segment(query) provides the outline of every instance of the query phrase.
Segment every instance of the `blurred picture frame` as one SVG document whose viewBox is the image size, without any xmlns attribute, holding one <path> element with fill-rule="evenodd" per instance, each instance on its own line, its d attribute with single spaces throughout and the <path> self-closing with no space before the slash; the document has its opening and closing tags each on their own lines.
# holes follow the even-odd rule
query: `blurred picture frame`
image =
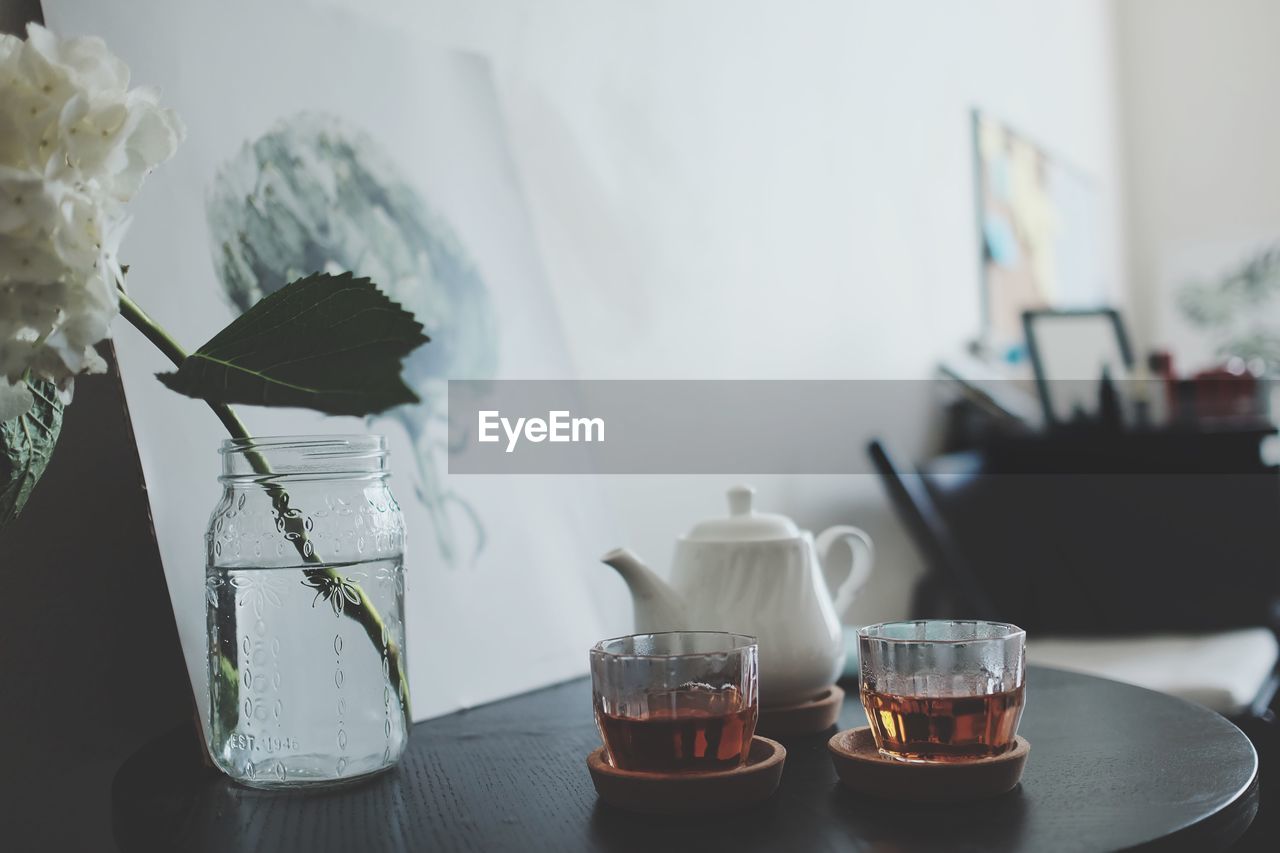
<svg viewBox="0 0 1280 853">
<path fill-rule="evenodd" d="M 1025 340 L 1046 425 L 1061 425 L 1096 414 L 1104 372 L 1113 381 L 1127 379 L 1134 365 L 1133 354 L 1123 320 L 1119 312 L 1112 308 L 1086 309 L 1041 309 L 1024 311 L 1021 316 Z"/>
</svg>

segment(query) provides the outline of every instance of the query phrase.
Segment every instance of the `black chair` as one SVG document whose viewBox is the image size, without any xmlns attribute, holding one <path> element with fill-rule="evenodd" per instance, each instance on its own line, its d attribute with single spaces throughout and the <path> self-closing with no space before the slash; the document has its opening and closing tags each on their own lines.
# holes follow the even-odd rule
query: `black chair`
<svg viewBox="0 0 1280 853">
<path fill-rule="evenodd" d="M 896 514 L 908 530 L 925 559 L 928 573 L 916 591 L 913 609 L 917 615 L 932 618 L 966 615 L 970 618 L 992 620 L 997 618 L 996 608 L 971 568 L 965 561 L 945 522 L 919 476 L 901 476 L 881 442 L 874 440 L 868 445 L 868 454 L 887 491 Z"/>
<path fill-rule="evenodd" d="M 997 619 L 1021 624 L 1029 629 L 1028 661 L 1130 682 L 1196 701 L 1235 718 L 1268 718 L 1278 683 L 1276 666 L 1280 653 L 1274 633 L 1269 627 L 1249 626 L 1227 630 L 1120 635 L 1059 634 L 1035 631 L 1034 608 L 1018 598 L 1016 586 L 1004 582 L 1020 570 L 1024 575 L 1034 570 L 1023 565 L 997 567 L 979 563 L 956 534 L 919 473 L 904 475 L 881 442 L 871 441 L 867 452 L 885 487 L 895 511 L 924 557 L 927 573 L 916 593 L 914 608 L 917 616 Z M 1088 623 L 1090 614 L 1081 614 L 1082 623 Z"/>
</svg>

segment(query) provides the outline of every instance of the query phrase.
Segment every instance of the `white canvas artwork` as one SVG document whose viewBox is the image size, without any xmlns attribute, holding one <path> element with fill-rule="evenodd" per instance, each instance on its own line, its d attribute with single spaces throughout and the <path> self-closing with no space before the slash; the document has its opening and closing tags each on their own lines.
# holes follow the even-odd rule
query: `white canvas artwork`
<svg viewBox="0 0 1280 853">
<path fill-rule="evenodd" d="M 589 644 L 601 636 L 595 589 L 608 580 L 594 558 L 614 541 L 586 482 L 577 478 L 465 477 L 447 475 L 446 384 L 448 378 L 567 378 L 571 373 L 550 294 L 541 274 L 488 65 L 482 57 L 428 46 L 421 37 L 305 0 L 178 2 L 171 0 L 44 0 L 46 21 L 62 35 L 98 34 L 132 67 L 134 82 L 156 86 L 189 127 L 177 157 L 157 170 L 131 208 L 135 218 L 122 252 L 132 295 L 190 349 L 201 344 L 261 296 L 308 272 L 350 270 L 370 277 L 422 321 L 433 341 L 408 358 L 404 376 L 423 401 L 365 421 L 292 410 L 242 407 L 241 413 L 256 436 L 371 431 L 386 434 L 392 453 L 392 486 L 405 513 L 408 535 L 406 625 L 414 713 L 420 719 L 583 674 Z M 153 376 L 169 367 L 152 347 L 122 324 L 115 333 L 125 387 L 149 491 L 155 526 L 190 674 L 199 695 L 205 682 L 204 527 L 218 495 L 220 425 L 201 404 L 166 390 Z"/>
</svg>

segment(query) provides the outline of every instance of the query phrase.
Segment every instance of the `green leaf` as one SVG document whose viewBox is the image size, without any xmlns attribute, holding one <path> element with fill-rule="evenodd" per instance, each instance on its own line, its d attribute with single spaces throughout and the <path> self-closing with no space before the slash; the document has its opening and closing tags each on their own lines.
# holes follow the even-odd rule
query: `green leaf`
<svg viewBox="0 0 1280 853">
<path fill-rule="evenodd" d="M 262 299 L 202 347 L 187 357 L 176 372 L 157 374 L 161 382 L 179 393 L 217 403 L 238 403 L 282 407 L 303 407 L 333 415 L 367 415 L 419 399 L 400 377 L 401 359 L 428 340 L 414 316 L 380 292 L 371 281 L 344 273 L 336 276 L 317 273 L 295 281 Z"/>
<path fill-rule="evenodd" d="M 218 670 L 214 675 L 215 683 L 213 688 L 214 702 L 214 711 L 223 732 L 234 731 L 239 719 L 239 675 L 236 665 L 224 655 L 218 654 Z"/>
<path fill-rule="evenodd" d="M 51 382 L 37 380 L 26 383 L 34 398 L 34 404 L 28 412 L 0 423 L 0 529 L 12 521 L 23 509 L 52 456 L 62 425 L 64 407 L 57 394 L 56 386 Z"/>
</svg>

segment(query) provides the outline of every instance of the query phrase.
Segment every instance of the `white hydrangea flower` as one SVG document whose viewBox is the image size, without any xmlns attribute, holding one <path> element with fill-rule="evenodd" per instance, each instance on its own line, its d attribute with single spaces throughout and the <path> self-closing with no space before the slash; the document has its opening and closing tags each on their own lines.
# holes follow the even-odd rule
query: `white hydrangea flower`
<svg viewBox="0 0 1280 853">
<path fill-rule="evenodd" d="M 117 251 L 127 223 L 123 205 L 135 195 L 149 171 L 173 154 L 185 131 L 175 113 L 159 106 L 155 90 L 129 87 L 129 68 L 96 37 L 60 39 L 42 26 L 29 25 L 26 40 L 0 34 L 0 415 L 22 407 L 25 391 L 19 384 L 27 371 L 65 386 L 73 375 L 105 369 L 93 346 L 109 334 L 110 323 L 118 313 L 117 281 L 121 278 Z"/>
</svg>

